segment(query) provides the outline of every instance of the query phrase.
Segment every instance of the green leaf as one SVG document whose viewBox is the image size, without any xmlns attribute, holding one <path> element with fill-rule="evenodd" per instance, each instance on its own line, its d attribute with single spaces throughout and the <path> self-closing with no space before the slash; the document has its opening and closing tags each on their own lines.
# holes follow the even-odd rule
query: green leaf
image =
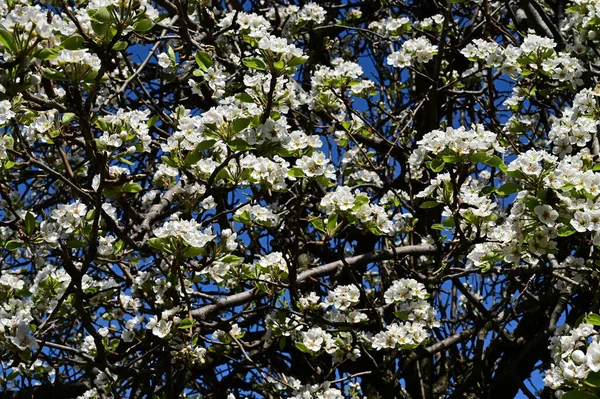
<svg viewBox="0 0 600 399">
<path fill-rule="evenodd" d="M 327 233 L 331 235 L 334 231 L 337 226 L 337 223 L 338 217 L 337 213 L 334 213 L 328 217 L 327 226 Z"/>
<path fill-rule="evenodd" d="M 118 240 L 115 244 L 114 249 L 114 253 L 116 254 L 120 252 L 124 247 L 125 246 L 125 242 L 122 240 Z"/>
<path fill-rule="evenodd" d="M 520 191 L 521 187 L 519 184 L 510 182 L 504 184 L 497 189 L 496 188 L 496 192 L 498 195 L 505 196 L 509 195 Z"/>
<path fill-rule="evenodd" d="M 402 345 L 401 348 L 403 350 L 412 350 L 418 347 L 421 344 L 404 344 L 406 345 Z"/>
<path fill-rule="evenodd" d="M 261 70 L 259 71 L 264 71 L 266 70 L 266 66 L 263 60 L 259 58 L 253 57 L 247 57 L 242 60 L 243 64 L 248 67 L 252 69 Z"/>
<path fill-rule="evenodd" d="M 455 221 L 453 217 L 446 217 L 442 222 L 443 225 L 448 227 L 451 228 L 456 226 Z"/>
<path fill-rule="evenodd" d="M 294 56 L 287 64 L 288 67 L 294 67 L 302 64 L 306 62 L 307 60 L 307 58 Z"/>
<path fill-rule="evenodd" d="M 89 222 L 93 220 L 94 220 L 95 215 L 95 211 L 96 210 L 92 209 L 88 211 L 85 216 L 85 220 Z"/>
<path fill-rule="evenodd" d="M 148 127 L 152 127 L 153 126 L 160 120 L 160 116 L 158 115 L 154 115 L 150 117 L 146 124 L 147 124 Z"/>
<path fill-rule="evenodd" d="M 42 48 L 42 49 L 37 52 L 36 51 L 35 57 L 41 60 L 49 60 L 57 57 L 59 52 L 51 48 Z"/>
<path fill-rule="evenodd" d="M 254 103 L 254 99 L 248 94 L 244 92 L 245 93 L 237 93 L 235 97 L 239 100 L 246 103 Z"/>
<path fill-rule="evenodd" d="M 597 326 L 600 326 L 600 316 L 596 314 L 592 313 L 591 313 L 587 315 L 585 319 L 587 323 Z"/>
<path fill-rule="evenodd" d="M 37 224 L 36 221 L 35 217 L 32 212 L 27 212 L 25 217 L 24 230 L 24 231 L 28 236 L 32 234 L 35 230 Z"/>
<path fill-rule="evenodd" d="M 424 201 L 420 206 L 420 208 L 424 209 L 428 209 L 436 207 L 439 205 L 441 205 L 441 203 L 437 201 Z"/>
<path fill-rule="evenodd" d="M 295 344 L 296 348 L 302 352 L 306 353 L 310 353 L 311 352 L 304 344 L 300 342 L 296 342 Z"/>
<path fill-rule="evenodd" d="M 248 127 L 250 123 L 250 119 L 244 118 L 240 118 L 235 120 L 234 120 L 232 124 L 233 130 L 235 133 L 239 133 L 247 127 Z"/>
<path fill-rule="evenodd" d="M 567 237 L 575 233 L 576 233 L 576 231 L 574 227 L 573 228 L 570 224 L 562 227 L 558 230 L 557 235 L 560 237 Z"/>
<path fill-rule="evenodd" d="M 127 165 L 131 166 L 135 165 L 135 163 L 123 157 L 118 157 L 119 161 Z"/>
<path fill-rule="evenodd" d="M 174 50 L 171 46 L 168 46 L 168 56 L 170 60 L 174 63 L 176 63 L 177 60 L 176 57 Z"/>
<path fill-rule="evenodd" d="M 319 219 L 321 218 L 316 218 L 311 221 L 311 222 L 314 227 L 318 230 L 322 232 L 325 232 L 325 228 L 323 220 Z"/>
<path fill-rule="evenodd" d="M 403 311 L 399 312 L 394 312 L 394 316 L 398 318 L 398 319 L 405 320 L 405 321 L 409 319 L 409 314 L 406 312 Z"/>
<path fill-rule="evenodd" d="M 14 42 L 14 39 L 12 34 L 8 31 L 4 29 L 0 28 L 0 43 L 6 48 L 14 50 L 13 46 Z"/>
<path fill-rule="evenodd" d="M 110 24 L 113 20 L 112 12 L 107 8 L 109 7 L 100 7 L 94 14 L 92 18 L 93 19 L 99 22 L 104 23 Z"/>
<path fill-rule="evenodd" d="M 14 148 L 14 140 L 11 135 L 5 135 L 3 138 L 4 142 L 4 146 L 11 149 Z"/>
<path fill-rule="evenodd" d="M 590 392 L 586 391 L 573 390 L 573 391 L 566 392 L 562 397 L 562 399 L 598 399 L 598 396 L 597 396 Z"/>
<path fill-rule="evenodd" d="M 92 30 L 99 36 L 103 36 L 108 32 L 110 31 L 110 24 L 102 23 L 94 21 L 91 22 Z"/>
<path fill-rule="evenodd" d="M 288 171 L 288 175 L 292 177 L 299 178 L 305 177 L 305 173 L 299 168 L 293 168 Z"/>
<path fill-rule="evenodd" d="M 169 166 L 177 168 L 178 166 L 175 162 L 168 157 L 166 156 L 161 156 L 161 160 L 166 164 Z"/>
<path fill-rule="evenodd" d="M 7 381 L 11 381 L 18 377 L 20 375 L 19 371 L 15 370 L 16 371 L 13 371 L 6 377 Z"/>
<path fill-rule="evenodd" d="M 211 139 L 209 140 L 205 140 L 199 143 L 196 147 L 196 151 L 200 151 L 199 152 L 212 148 L 216 142 L 216 140 Z"/>
<path fill-rule="evenodd" d="M 205 254 L 206 252 L 204 248 L 188 247 L 185 252 L 184 255 L 184 256 L 188 258 L 192 258 Z"/>
<path fill-rule="evenodd" d="M 128 182 L 124 184 L 122 188 L 122 192 L 129 193 L 136 193 L 142 191 L 142 187 L 138 183 Z"/>
<path fill-rule="evenodd" d="M 94 83 L 97 77 L 99 71 L 93 70 L 89 72 L 84 76 L 83 81 L 87 83 Z"/>
<path fill-rule="evenodd" d="M 197 345 L 199 337 L 197 333 L 195 333 L 192 337 L 191 344 L 192 348 L 193 348 Z"/>
<path fill-rule="evenodd" d="M 470 157 L 471 161 L 479 163 L 484 163 L 489 159 L 492 157 L 492 156 L 485 152 L 479 152 L 472 154 Z"/>
<path fill-rule="evenodd" d="M 44 77 L 50 80 L 52 80 L 61 81 L 66 79 L 65 75 L 61 72 L 55 69 L 49 68 L 44 68 L 42 73 Z"/>
<path fill-rule="evenodd" d="M 247 142 L 241 139 L 235 139 L 229 143 L 229 146 L 232 150 L 237 151 L 241 151 L 253 149 Z"/>
<path fill-rule="evenodd" d="M 445 165 L 445 163 L 443 160 L 439 159 L 435 159 L 427 163 L 427 165 L 432 171 L 436 173 L 440 172 L 444 169 Z"/>
<path fill-rule="evenodd" d="M 84 248 L 88 247 L 88 245 L 85 241 L 81 240 L 73 239 L 69 239 L 66 244 L 67 246 L 67 248 Z"/>
<path fill-rule="evenodd" d="M 198 65 L 201 69 L 202 70 L 206 72 L 213 64 L 211 57 L 208 53 L 201 51 L 197 51 L 195 55 L 195 59 Z"/>
<path fill-rule="evenodd" d="M 21 247 L 23 243 L 19 240 L 10 240 L 5 244 L 5 248 L 10 251 L 16 250 L 17 249 Z"/>
<path fill-rule="evenodd" d="M 149 246 L 161 252 L 165 252 L 169 253 L 171 252 L 167 243 L 165 239 L 161 238 L 156 238 L 156 237 L 148 240 L 148 242 Z"/>
<path fill-rule="evenodd" d="M 128 43 L 124 41 L 118 41 L 113 45 L 112 49 L 115 50 L 119 51 L 124 50 L 128 47 Z"/>
<path fill-rule="evenodd" d="M 184 162 L 184 166 L 190 166 L 196 163 L 201 159 L 202 159 L 203 155 L 201 152 L 195 151 L 190 151 L 185 158 Z"/>
<path fill-rule="evenodd" d="M 148 31 L 154 27 L 154 23 L 152 20 L 148 19 L 142 19 L 134 24 L 133 26 L 133 30 L 139 33 L 147 32 Z"/>
<path fill-rule="evenodd" d="M 496 167 L 502 170 L 502 171 L 506 171 L 507 168 L 502 159 L 497 156 L 494 155 L 487 160 L 483 162 L 487 165 L 492 167 Z"/>
<path fill-rule="evenodd" d="M 449 155 L 445 156 L 442 156 L 442 160 L 447 163 L 457 163 L 461 161 L 461 157 L 456 155 Z"/>
<path fill-rule="evenodd" d="M 285 68 L 285 64 L 284 61 L 278 61 L 273 64 L 276 70 L 279 71 Z"/>
<path fill-rule="evenodd" d="M 231 255 L 231 254 L 219 259 L 220 262 L 228 264 L 239 264 L 243 263 L 244 259 L 244 258 L 235 255 Z"/>
<path fill-rule="evenodd" d="M 84 46 L 84 38 L 78 35 L 72 35 L 67 38 L 61 42 L 61 46 L 66 49 L 69 50 L 77 50 L 82 49 L 86 46 Z"/>
<path fill-rule="evenodd" d="M 599 372 L 595 372 L 591 371 L 585 380 L 586 383 L 591 385 L 595 387 L 600 387 L 600 370 Z"/>
<path fill-rule="evenodd" d="M 509 176 L 519 179 L 524 179 L 525 177 L 524 173 L 520 170 L 517 169 L 517 170 L 506 171 L 505 173 Z"/>
<path fill-rule="evenodd" d="M 178 328 L 181 329 L 189 329 L 193 327 L 194 323 L 190 318 L 185 318 L 179 323 Z"/>
<path fill-rule="evenodd" d="M 65 125 L 69 123 L 75 118 L 75 114 L 73 113 L 67 112 L 62 115 L 61 122 L 64 126 Z"/>
<path fill-rule="evenodd" d="M 436 223 L 431 226 L 431 228 L 437 230 L 442 230 L 440 231 L 446 230 L 446 227 L 442 224 Z"/>
</svg>

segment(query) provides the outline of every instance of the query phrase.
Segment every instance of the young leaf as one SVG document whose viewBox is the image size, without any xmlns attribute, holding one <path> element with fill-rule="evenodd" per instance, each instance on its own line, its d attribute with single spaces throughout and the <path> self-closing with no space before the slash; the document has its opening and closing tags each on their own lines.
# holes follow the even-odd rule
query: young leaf
<svg viewBox="0 0 600 399">
<path fill-rule="evenodd" d="M 36 221 L 35 217 L 32 212 L 27 212 L 25 218 L 24 231 L 27 235 L 31 235 L 35 230 L 37 224 Z"/>
<path fill-rule="evenodd" d="M 496 193 L 501 196 L 507 196 L 511 194 L 513 194 L 519 191 L 520 191 L 521 187 L 519 184 L 510 182 L 504 184 L 498 188 L 496 189 Z"/>
<path fill-rule="evenodd" d="M 154 27 L 154 23 L 152 20 L 148 19 L 143 19 L 133 24 L 133 29 L 134 31 L 139 33 L 143 33 L 148 31 Z"/>
<path fill-rule="evenodd" d="M 261 70 L 259 71 L 264 71 L 266 70 L 266 66 L 264 62 L 264 61 L 259 58 L 253 57 L 247 57 L 242 60 L 243 64 L 248 67 L 252 69 Z"/>
<path fill-rule="evenodd" d="M 108 24 L 112 22 L 113 20 L 112 12 L 107 8 L 109 7 L 100 7 L 94 14 L 92 18 L 94 20 L 99 22 Z"/>
<path fill-rule="evenodd" d="M 424 209 L 428 209 L 436 207 L 439 205 L 441 205 L 441 203 L 437 201 L 424 201 L 420 206 L 420 208 Z"/>
<path fill-rule="evenodd" d="M 185 318 L 179 323 L 178 328 L 181 329 L 189 329 L 193 327 L 194 323 L 190 318 Z"/>
<path fill-rule="evenodd" d="M 115 50 L 119 51 L 124 50 L 128 47 L 128 43 L 124 41 L 118 41 L 113 45 L 112 49 Z"/>
<path fill-rule="evenodd" d="M 70 36 L 61 42 L 62 47 L 68 50 L 76 50 L 83 49 L 84 47 L 84 40 L 81 36 L 77 35 L 74 35 Z"/>
<path fill-rule="evenodd" d="M 128 182 L 124 184 L 122 188 L 122 192 L 129 193 L 136 193 L 142 191 L 142 187 L 139 184 L 131 182 Z"/>
<path fill-rule="evenodd" d="M 234 120 L 232 124 L 233 132 L 238 133 L 245 129 L 245 128 L 249 126 L 250 122 L 250 120 L 246 118 L 241 118 Z"/>
<path fill-rule="evenodd" d="M 2 28 L 0 28 L 0 42 L 2 45 L 8 49 L 14 50 L 13 46 L 14 42 L 14 39 L 12 34 L 8 31 Z"/>
<path fill-rule="evenodd" d="M 202 70 L 205 72 L 213 65 L 213 62 L 210 55 L 208 53 L 201 51 L 197 51 L 195 55 L 195 59 L 197 64 L 200 68 Z"/>
</svg>

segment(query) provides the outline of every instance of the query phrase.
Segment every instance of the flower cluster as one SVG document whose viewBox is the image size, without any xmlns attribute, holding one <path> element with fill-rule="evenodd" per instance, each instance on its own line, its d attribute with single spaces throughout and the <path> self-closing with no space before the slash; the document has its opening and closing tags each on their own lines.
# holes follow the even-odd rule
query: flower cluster
<svg viewBox="0 0 600 399">
<path fill-rule="evenodd" d="M 382 35 L 388 37 L 393 40 L 398 38 L 399 36 L 410 28 L 411 24 L 410 20 L 406 17 L 392 17 L 381 20 L 373 22 L 369 24 L 368 28 Z"/>
<path fill-rule="evenodd" d="M 564 389 L 569 386 L 572 387 L 583 386 L 588 375 L 592 372 L 596 372 L 600 371 L 600 335 L 594 330 L 594 325 L 584 322 L 572 329 L 566 324 L 562 325 L 557 329 L 549 347 L 551 351 L 552 361 L 550 368 L 546 373 L 544 381 L 547 386 L 555 390 Z M 563 390 L 557 391 L 558 397 L 562 397 Z"/>
<path fill-rule="evenodd" d="M 501 66 L 503 59 L 502 51 L 500 47 L 496 42 L 479 39 L 476 39 L 460 51 L 466 57 L 471 60 L 481 61 L 493 67 L 497 67 Z"/>
<path fill-rule="evenodd" d="M 100 69 L 101 63 L 100 59 L 94 54 L 90 53 L 87 49 L 81 50 L 68 50 L 64 49 L 59 52 L 57 57 L 52 60 L 53 64 L 63 67 L 65 72 L 81 78 L 78 74 L 82 72 L 86 73 L 90 71 L 97 71 Z"/>
<path fill-rule="evenodd" d="M 249 266 L 250 274 L 252 277 L 258 280 L 269 281 L 277 281 L 283 278 L 287 277 L 288 271 L 287 263 L 281 252 L 273 252 L 264 256 L 260 256 L 258 260 Z"/>
<path fill-rule="evenodd" d="M 279 156 L 275 156 L 271 159 L 264 157 L 257 157 L 252 154 L 247 154 L 239 163 L 241 167 L 250 171 L 250 175 L 248 181 L 256 184 L 260 184 L 273 189 L 274 190 L 284 190 L 287 188 L 286 179 L 289 178 L 288 172 L 290 167 L 289 163 Z"/>
<path fill-rule="evenodd" d="M 320 24 L 324 22 L 326 17 L 326 10 L 322 7 L 315 3 L 309 2 L 304 5 L 299 11 L 297 15 L 297 18 L 302 21 L 307 21 L 305 22 L 312 21 L 316 23 L 316 24 Z"/>
<path fill-rule="evenodd" d="M 306 177 L 313 177 L 324 176 L 328 179 L 335 180 L 336 176 L 334 167 L 330 163 L 328 158 L 326 158 L 324 153 L 320 151 L 315 151 L 309 156 L 304 156 L 296 161 L 296 167 L 300 169 Z"/>
<path fill-rule="evenodd" d="M 128 142 L 128 153 L 132 153 L 138 150 L 148 152 L 150 148 L 151 137 L 149 133 L 148 120 L 150 114 L 150 110 L 138 111 L 126 111 L 119 109 L 116 114 L 103 116 L 100 120 L 99 124 L 103 131 L 103 135 L 97 140 L 102 146 L 118 149 Z"/>
<path fill-rule="evenodd" d="M 153 234 L 159 239 L 166 238 L 174 238 L 183 240 L 183 242 L 191 247 L 198 248 L 203 248 L 216 237 L 212 232 L 212 226 L 202 231 L 199 224 L 194 220 L 173 220 L 167 222 L 160 227 L 153 230 Z"/>
<path fill-rule="evenodd" d="M 395 322 L 387 326 L 385 330 L 378 333 L 374 336 L 372 345 L 376 350 L 387 349 L 402 349 L 414 347 L 419 345 L 429 337 L 428 329 L 439 326 L 438 322 L 435 320 L 436 312 L 426 300 L 428 295 L 423 284 L 411 279 L 401 279 L 393 282 L 391 286 L 384 293 L 385 302 L 389 305 L 394 305 L 397 311 L 397 315 L 405 321 L 397 323 Z"/>
<path fill-rule="evenodd" d="M 581 77 L 585 69 L 581 61 L 565 52 L 558 53 L 553 49 L 557 46 L 553 39 L 532 34 L 528 34 L 519 48 L 511 45 L 504 50 L 504 62 L 502 66 L 503 73 L 519 73 L 526 69 L 535 73 L 542 74 L 560 82 L 568 84 L 575 88 L 584 84 Z"/>
<path fill-rule="evenodd" d="M 10 121 L 11 119 L 15 117 L 15 112 L 11 109 L 11 105 L 10 101 L 6 100 L 2 100 L 1 102 L 0 100 L 0 125 L 3 125 Z"/>
<path fill-rule="evenodd" d="M 437 45 L 433 45 L 427 37 L 419 37 L 419 38 L 407 40 L 403 43 L 400 51 L 397 51 L 390 54 L 387 60 L 388 65 L 399 68 L 403 68 L 414 65 L 415 63 L 422 64 L 429 62 L 437 53 L 438 49 Z"/>
<path fill-rule="evenodd" d="M 597 119 L 593 116 L 598 110 L 597 94 L 593 91 L 588 89 L 584 89 L 577 93 L 573 102 L 573 107 L 564 109 L 560 118 L 555 118 L 548 136 L 553 141 L 553 153 L 561 157 L 572 153 L 574 146 L 581 148 L 586 146 L 592 139 L 596 133 L 599 123 Z"/>
<path fill-rule="evenodd" d="M 61 204 L 50 213 L 50 219 L 42 222 L 40 226 L 43 233 L 43 236 L 47 243 L 53 245 L 57 245 L 59 239 L 64 239 L 68 237 L 84 223 L 84 219 L 87 213 L 87 206 L 78 201 L 72 204 Z"/>
<path fill-rule="evenodd" d="M 449 155 L 462 157 L 479 152 L 484 152 L 491 154 L 495 151 L 504 152 L 504 148 L 498 143 L 496 134 L 486 130 L 484 126 L 479 124 L 474 124 L 468 130 L 463 126 L 456 128 L 448 127 L 445 131 L 439 130 L 434 130 L 424 135 L 422 139 L 417 142 L 418 146 L 415 150 L 409 157 L 409 163 L 411 167 L 411 174 L 416 178 L 420 177 L 422 173 L 422 165 L 428 157 Z"/>
<path fill-rule="evenodd" d="M 359 96 L 370 90 L 373 86 L 373 82 L 367 79 L 362 79 L 363 71 L 362 67 L 356 63 L 338 58 L 332 61 L 332 67 L 320 65 L 316 69 L 311 77 L 310 106 L 316 109 L 331 107 L 335 109 L 339 109 L 344 105 L 339 96 L 339 90 L 349 90 L 351 94 Z"/>
<path fill-rule="evenodd" d="M 251 222 L 262 225 L 269 226 L 276 224 L 280 221 L 280 217 L 278 215 L 276 210 L 271 207 L 267 207 L 259 205 L 245 205 L 237 210 L 234 216 L 234 220 L 247 224 Z"/>
<path fill-rule="evenodd" d="M 335 308 L 341 311 L 344 311 L 358 304 L 360 297 L 360 293 L 359 289 L 356 285 L 350 284 L 352 285 L 341 286 L 337 286 L 332 292 L 331 290 L 323 303 L 324 307 L 335 306 Z"/>
</svg>

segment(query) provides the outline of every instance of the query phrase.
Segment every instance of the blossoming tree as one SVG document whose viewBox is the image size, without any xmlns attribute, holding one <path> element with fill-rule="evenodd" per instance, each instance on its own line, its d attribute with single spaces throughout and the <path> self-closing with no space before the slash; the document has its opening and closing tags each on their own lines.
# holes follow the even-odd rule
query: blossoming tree
<svg viewBox="0 0 600 399">
<path fill-rule="evenodd" d="M 600 138 L 600 1 L 362 0 L 10 0 L 0 1 L 0 398 L 498 398 L 527 397 L 600 398 Z"/>
</svg>

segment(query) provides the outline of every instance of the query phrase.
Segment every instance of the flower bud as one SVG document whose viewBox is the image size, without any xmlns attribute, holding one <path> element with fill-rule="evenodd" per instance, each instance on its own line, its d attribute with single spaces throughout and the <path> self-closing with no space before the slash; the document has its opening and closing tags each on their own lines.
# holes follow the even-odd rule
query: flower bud
<svg viewBox="0 0 600 399">
<path fill-rule="evenodd" d="M 34 85 L 36 85 L 40 84 L 41 80 L 40 76 L 36 74 L 31 74 L 29 77 L 30 83 Z"/>
<path fill-rule="evenodd" d="M 584 363 L 586 360 L 586 355 L 580 350 L 576 350 L 572 352 L 571 357 L 573 361 L 576 365 L 580 365 Z"/>
</svg>

